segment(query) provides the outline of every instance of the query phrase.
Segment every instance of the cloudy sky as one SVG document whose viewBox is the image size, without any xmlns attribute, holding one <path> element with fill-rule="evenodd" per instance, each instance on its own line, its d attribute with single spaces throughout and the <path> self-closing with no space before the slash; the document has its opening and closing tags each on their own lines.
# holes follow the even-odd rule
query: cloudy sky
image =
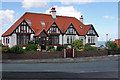
<svg viewBox="0 0 120 80">
<path fill-rule="evenodd" d="M 99 38 L 98 40 L 101 41 L 105 41 L 106 39 L 106 34 L 109 34 L 109 38 L 111 38 L 111 40 L 118 38 L 118 2 L 119 0 L 85 0 L 58 0 L 54 1 L 46 0 L 12 0 L 4 0 L 4 2 L 0 3 L 0 5 L 2 4 L 0 12 L 0 25 L 1 29 L 0 31 L 0 35 L 4 33 L 7 29 L 11 27 L 11 25 L 13 25 L 15 21 L 21 17 L 25 12 L 29 12 L 40 13 L 49 14 L 50 8 L 53 6 L 55 6 L 57 11 L 57 15 L 69 16 L 76 17 L 78 20 L 82 14 L 84 18 L 84 24 L 93 24 L 100 37 Z"/>
</svg>

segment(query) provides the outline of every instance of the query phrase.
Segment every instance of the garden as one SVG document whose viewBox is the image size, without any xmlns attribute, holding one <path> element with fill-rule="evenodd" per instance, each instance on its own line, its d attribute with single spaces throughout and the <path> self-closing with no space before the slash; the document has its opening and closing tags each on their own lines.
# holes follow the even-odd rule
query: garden
<svg viewBox="0 0 120 80">
<path fill-rule="evenodd" d="M 93 47 L 88 44 L 83 45 L 83 42 L 80 40 L 76 40 L 74 41 L 70 44 L 58 45 L 56 49 L 55 47 L 51 45 L 47 45 L 46 52 L 52 52 L 63 51 L 63 49 L 73 49 L 74 47 L 75 51 L 99 51 L 103 50 L 114 51 L 120 51 L 120 47 L 117 46 L 117 44 L 112 42 L 113 41 L 107 41 L 109 42 L 105 43 L 105 48 L 102 44 L 100 48 L 94 47 Z M 25 53 L 29 51 L 35 51 L 33 52 L 37 51 L 38 47 L 38 46 L 34 41 L 30 41 L 28 45 L 27 45 L 25 49 L 23 49 L 23 47 L 18 45 L 14 46 L 11 48 L 4 46 L 3 47 L 2 45 L 3 44 L 0 44 L 0 47 L 1 46 L 0 49 L 2 52 L 3 53 L 13 53 L 20 54 Z M 43 51 L 41 50 L 40 50 L 41 52 Z"/>
</svg>

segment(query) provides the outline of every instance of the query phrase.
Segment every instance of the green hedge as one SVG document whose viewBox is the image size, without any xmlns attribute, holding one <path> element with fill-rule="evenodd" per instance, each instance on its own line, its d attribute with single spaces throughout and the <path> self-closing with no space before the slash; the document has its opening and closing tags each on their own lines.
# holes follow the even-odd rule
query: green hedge
<svg viewBox="0 0 120 80">
<path fill-rule="evenodd" d="M 38 47 L 37 46 L 36 44 L 28 44 L 28 46 L 26 46 L 26 51 L 36 51 Z"/>
</svg>

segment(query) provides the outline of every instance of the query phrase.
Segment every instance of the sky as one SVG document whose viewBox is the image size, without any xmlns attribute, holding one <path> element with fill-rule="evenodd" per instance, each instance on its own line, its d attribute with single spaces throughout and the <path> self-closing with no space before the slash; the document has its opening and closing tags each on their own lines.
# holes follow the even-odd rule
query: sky
<svg viewBox="0 0 120 80">
<path fill-rule="evenodd" d="M 1 4 L 0 9 L 0 26 L 1 30 L 0 31 L 0 35 L 1 35 L 12 26 L 15 22 L 17 20 L 26 12 L 41 13 L 46 14 L 50 14 L 49 12 L 52 6 L 53 8 L 53 5 L 56 9 L 57 13 L 57 15 L 67 16 L 74 17 L 76 17 L 78 20 L 82 14 L 84 18 L 83 23 L 87 25 L 88 24 L 93 24 L 96 30 L 99 35 L 98 41 L 105 41 L 106 39 L 106 34 L 108 34 L 108 38 L 113 41 L 118 38 L 118 0 L 110 0 L 105 2 L 105 0 L 104 1 L 94 0 L 70 0 L 72 1 L 64 0 L 51 1 L 47 0 L 16 0 L 18 1 L 13 0 L 9 1 L 5 0 L 0 3 Z"/>
</svg>

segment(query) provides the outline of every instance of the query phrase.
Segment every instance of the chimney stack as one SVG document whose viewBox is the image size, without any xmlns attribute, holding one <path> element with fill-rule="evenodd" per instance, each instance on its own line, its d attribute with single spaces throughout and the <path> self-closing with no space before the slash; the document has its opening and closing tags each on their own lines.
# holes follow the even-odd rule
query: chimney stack
<svg viewBox="0 0 120 80">
<path fill-rule="evenodd" d="M 55 7 L 52 7 L 50 12 L 53 19 L 56 19 L 56 12 Z"/>
<path fill-rule="evenodd" d="M 80 21 L 83 23 L 83 16 L 81 15 Z"/>
</svg>

